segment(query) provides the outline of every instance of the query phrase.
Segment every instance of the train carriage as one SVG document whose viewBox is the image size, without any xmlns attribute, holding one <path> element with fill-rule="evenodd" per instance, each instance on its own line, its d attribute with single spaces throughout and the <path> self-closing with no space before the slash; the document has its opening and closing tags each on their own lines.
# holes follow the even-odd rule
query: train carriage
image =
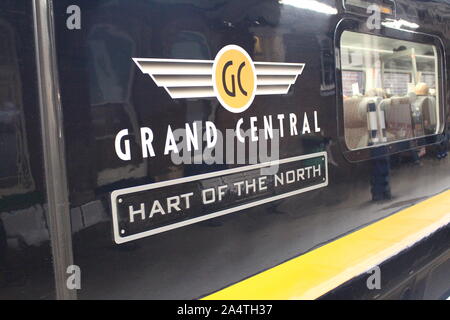
<svg viewBox="0 0 450 320">
<path fill-rule="evenodd" d="M 448 155 L 450 134 L 449 97 L 450 4 L 446 1 L 366 0 L 3 0 L 0 4 L 0 288 L 0 299 L 446 299 L 450 294 L 450 161 Z"/>
</svg>

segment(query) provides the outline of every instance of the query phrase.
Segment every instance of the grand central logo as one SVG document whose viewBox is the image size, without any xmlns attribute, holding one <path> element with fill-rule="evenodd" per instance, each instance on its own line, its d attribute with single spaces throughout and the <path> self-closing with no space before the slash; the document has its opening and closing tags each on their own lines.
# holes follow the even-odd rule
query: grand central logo
<svg viewBox="0 0 450 320">
<path fill-rule="evenodd" d="M 216 56 L 215 60 L 191 60 L 169 59 L 133 58 L 133 60 L 144 74 L 149 74 L 158 87 L 164 87 L 172 99 L 191 98 L 203 98 L 216 97 L 224 108 L 233 113 L 241 113 L 250 107 L 256 95 L 280 95 L 287 94 L 291 85 L 295 83 L 297 78 L 302 73 L 305 63 L 285 63 L 253 62 L 248 53 L 241 47 L 234 45 L 228 45 L 221 49 Z"/>
<path fill-rule="evenodd" d="M 212 164 L 233 165 L 228 169 L 114 190 L 111 194 L 111 205 L 115 243 L 120 244 L 243 210 L 328 186 L 328 168 L 327 151 L 279 159 L 280 139 L 303 135 L 320 135 L 319 112 L 311 107 L 294 112 L 284 111 L 277 104 L 271 112 L 248 117 L 244 115 L 237 119 L 234 126 L 227 127 L 223 132 L 210 120 L 187 122 L 183 125 L 167 123 L 164 129 L 159 126 L 157 132 L 148 126 L 141 127 L 138 134 L 135 128 L 123 128 L 115 135 L 114 146 L 117 157 L 123 161 L 132 161 L 132 155 L 148 159 L 169 156 L 173 165 L 188 164 L 208 165 Z M 241 46 L 229 45 L 221 49 L 213 60 L 194 60 L 139 58 L 132 58 L 143 73 L 150 75 L 156 85 L 165 89 L 172 99 L 216 98 L 224 108 L 233 113 L 243 112 L 251 106 L 256 95 L 286 95 L 305 67 L 304 63 L 253 62 L 249 54 Z M 154 144 L 154 137 L 159 137 L 164 143 Z M 131 139 L 141 139 L 139 144 L 131 144 Z M 235 164 L 245 164 L 236 168 Z"/>
</svg>

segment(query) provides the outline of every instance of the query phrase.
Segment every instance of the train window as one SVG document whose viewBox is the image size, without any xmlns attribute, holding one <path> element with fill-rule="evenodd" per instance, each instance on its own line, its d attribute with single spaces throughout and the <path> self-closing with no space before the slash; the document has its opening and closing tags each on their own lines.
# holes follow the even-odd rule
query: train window
<svg viewBox="0 0 450 320">
<path fill-rule="evenodd" d="M 341 37 L 341 60 L 345 140 L 348 148 L 352 150 L 402 140 L 421 137 L 437 133 L 440 127 L 439 110 L 439 79 L 437 50 L 434 45 L 406 41 L 348 31 L 344 31 Z"/>
</svg>

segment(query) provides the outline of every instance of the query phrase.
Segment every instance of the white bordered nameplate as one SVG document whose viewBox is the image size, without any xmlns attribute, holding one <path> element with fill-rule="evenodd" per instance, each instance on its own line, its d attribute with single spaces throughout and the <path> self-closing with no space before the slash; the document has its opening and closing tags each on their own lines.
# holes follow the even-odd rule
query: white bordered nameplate
<svg viewBox="0 0 450 320">
<path fill-rule="evenodd" d="M 153 235 L 214 218 L 292 196 L 327 186 L 328 178 L 327 152 L 320 152 L 264 163 L 251 165 L 204 174 L 117 190 L 111 193 L 111 201 L 113 224 L 114 240 L 118 244 Z"/>
</svg>

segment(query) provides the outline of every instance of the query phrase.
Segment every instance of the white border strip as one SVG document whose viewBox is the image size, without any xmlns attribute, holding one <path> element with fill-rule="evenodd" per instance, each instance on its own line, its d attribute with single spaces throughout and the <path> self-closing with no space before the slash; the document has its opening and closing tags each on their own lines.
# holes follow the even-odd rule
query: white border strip
<svg viewBox="0 0 450 320">
<path fill-rule="evenodd" d="M 196 223 L 231 213 L 285 198 L 305 192 L 321 188 L 328 185 L 328 164 L 326 151 L 317 153 L 288 158 L 280 160 L 268 162 L 236 168 L 198 175 L 139 186 L 116 190 L 111 193 L 111 202 L 113 223 L 114 239 L 117 244 L 119 244 L 149 236 Z M 212 213 L 154 229 L 124 237 L 121 237 L 119 231 L 117 207 L 117 198 L 122 195 L 137 192 L 149 190 L 172 185 L 221 176 L 267 167 L 308 159 L 319 157 L 324 157 L 325 169 L 325 181 L 322 183 L 264 199 Z"/>
</svg>

